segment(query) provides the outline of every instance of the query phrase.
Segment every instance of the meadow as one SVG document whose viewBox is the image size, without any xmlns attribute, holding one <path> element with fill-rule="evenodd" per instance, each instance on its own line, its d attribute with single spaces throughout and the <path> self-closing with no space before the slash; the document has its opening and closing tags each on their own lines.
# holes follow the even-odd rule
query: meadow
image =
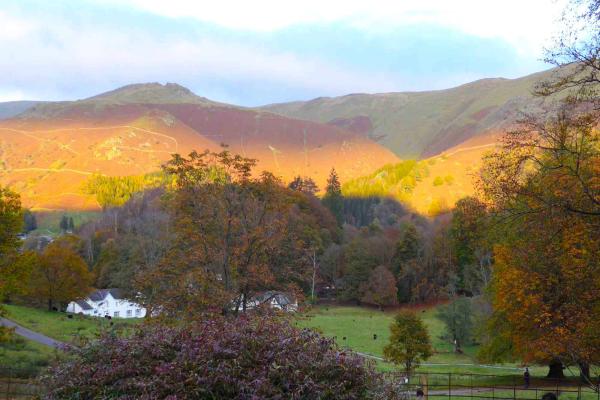
<svg viewBox="0 0 600 400">
<path fill-rule="evenodd" d="M 383 348 L 389 340 L 389 327 L 394 317 L 394 311 L 380 311 L 370 308 L 346 306 L 317 306 L 297 318 L 296 323 L 299 327 L 313 328 L 328 337 L 334 338 L 339 345 L 370 356 L 375 356 L 379 369 L 386 371 L 396 369 L 393 365 L 379 360 L 383 355 Z M 432 357 L 421 365 L 417 372 L 438 373 L 451 373 L 503 375 L 522 375 L 522 366 L 512 363 L 493 365 L 482 365 L 476 361 L 477 345 L 463 346 L 464 354 L 457 354 L 453 352 L 453 345 L 444 338 L 444 325 L 436 316 L 437 309 L 433 307 L 415 309 L 427 326 L 435 353 Z M 542 377 L 546 375 L 548 369 L 544 366 L 534 366 L 529 368 L 533 377 Z"/>
</svg>

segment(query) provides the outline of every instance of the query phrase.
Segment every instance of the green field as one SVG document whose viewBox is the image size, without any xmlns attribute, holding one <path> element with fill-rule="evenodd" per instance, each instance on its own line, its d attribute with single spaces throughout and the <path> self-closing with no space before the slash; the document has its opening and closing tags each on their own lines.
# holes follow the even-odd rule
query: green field
<svg viewBox="0 0 600 400">
<path fill-rule="evenodd" d="M 61 356 L 57 351 L 46 346 L 16 336 L 9 341 L 0 343 L 0 376 L 10 376 L 28 377 L 38 375 L 40 371 L 48 366 L 54 358 Z"/>
<path fill-rule="evenodd" d="M 73 218 L 74 225 L 76 229 L 82 225 L 90 221 L 98 218 L 100 214 L 100 211 L 38 211 L 34 210 L 38 227 L 32 234 L 52 235 L 56 235 L 60 233 L 60 221 L 63 215 Z"/>
<path fill-rule="evenodd" d="M 110 321 L 103 318 L 97 318 L 80 316 L 74 315 L 72 319 L 67 318 L 67 314 L 14 305 L 3 305 L 8 313 L 6 317 L 29 329 L 63 342 L 77 344 L 83 341 L 95 338 L 102 329 L 124 329 L 142 321 L 138 319 L 112 319 L 113 325 L 111 326 Z"/>
<path fill-rule="evenodd" d="M 296 322 L 299 327 L 313 328 L 326 336 L 335 338 L 338 344 L 344 347 L 348 347 L 358 352 L 382 358 L 383 348 L 389 339 L 389 326 L 393 320 L 394 313 L 378 311 L 370 308 L 337 306 L 320 306 L 314 308 L 309 312 L 299 317 Z M 508 364 L 488 366 L 478 364 L 475 358 L 478 346 L 463 346 L 464 354 L 454 354 L 452 344 L 442 338 L 444 329 L 443 323 L 436 316 L 436 308 L 429 308 L 416 310 L 428 328 L 435 354 L 419 368 L 419 372 L 442 373 L 458 373 L 504 375 L 521 375 L 522 371 L 517 364 Z M 547 368 L 543 366 L 529 368 L 533 376 L 543 377 L 547 372 Z M 394 369 L 392 365 L 378 360 L 378 367 L 383 370 Z M 372 336 L 377 334 L 377 340 Z"/>
</svg>

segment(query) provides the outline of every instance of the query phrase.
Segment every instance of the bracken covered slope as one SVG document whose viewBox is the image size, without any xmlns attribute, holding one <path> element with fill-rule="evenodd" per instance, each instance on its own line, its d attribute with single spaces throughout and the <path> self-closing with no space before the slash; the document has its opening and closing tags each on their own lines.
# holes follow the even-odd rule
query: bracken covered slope
<svg viewBox="0 0 600 400">
<path fill-rule="evenodd" d="M 174 153 L 186 154 L 193 150 L 218 150 L 221 144 L 228 144 L 232 151 L 258 160 L 258 170 L 269 170 L 287 181 L 297 174 L 313 177 L 322 188 L 331 168 L 335 167 L 343 181 L 366 174 L 388 163 L 398 162 L 398 158 L 390 151 L 361 134 L 347 128 L 296 119 L 271 113 L 222 104 L 197 96 L 187 89 L 175 84 L 163 85 L 155 83 L 128 86 L 84 100 L 38 104 L 18 116 L 0 121 L 0 185 L 9 185 L 21 193 L 26 206 L 38 209 L 92 209 L 98 207 L 94 199 L 82 192 L 82 184 L 93 173 L 112 175 L 136 175 L 155 171 Z"/>
</svg>

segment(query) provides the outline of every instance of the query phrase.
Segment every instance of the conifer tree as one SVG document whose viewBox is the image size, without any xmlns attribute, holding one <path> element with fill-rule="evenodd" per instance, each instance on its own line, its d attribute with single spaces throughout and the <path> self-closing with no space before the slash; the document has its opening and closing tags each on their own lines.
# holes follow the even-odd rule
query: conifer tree
<svg viewBox="0 0 600 400">
<path fill-rule="evenodd" d="M 341 189 L 341 185 L 337 174 L 334 167 L 332 168 L 327 183 L 325 196 L 323 198 L 323 203 L 332 213 L 335 217 L 339 225 L 342 225 L 344 221 L 344 217 L 343 213 L 344 209 L 343 197 Z"/>
</svg>

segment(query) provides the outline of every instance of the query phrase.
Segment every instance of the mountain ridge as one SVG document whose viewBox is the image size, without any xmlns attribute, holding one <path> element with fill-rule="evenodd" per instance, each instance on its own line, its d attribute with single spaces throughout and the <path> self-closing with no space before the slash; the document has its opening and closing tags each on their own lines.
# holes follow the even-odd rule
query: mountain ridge
<svg viewBox="0 0 600 400">
<path fill-rule="evenodd" d="M 367 134 L 391 150 L 401 158 L 425 158 L 438 154 L 475 136 L 504 129 L 518 119 L 522 112 L 533 113 L 541 112 L 545 106 L 545 100 L 534 97 L 532 91 L 536 83 L 542 80 L 549 79 L 556 74 L 556 68 L 513 79 L 501 78 L 485 78 L 448 89 L 413 92 L 395 92 L 368 94 L 353 94 L 336 97 L 321 97 L 306 101 L 270 104 L 258 108 L 284 115 L 324 123 L 330 123 L 335 120 L 368 117 L 373 128 Z"/>
</svg>

